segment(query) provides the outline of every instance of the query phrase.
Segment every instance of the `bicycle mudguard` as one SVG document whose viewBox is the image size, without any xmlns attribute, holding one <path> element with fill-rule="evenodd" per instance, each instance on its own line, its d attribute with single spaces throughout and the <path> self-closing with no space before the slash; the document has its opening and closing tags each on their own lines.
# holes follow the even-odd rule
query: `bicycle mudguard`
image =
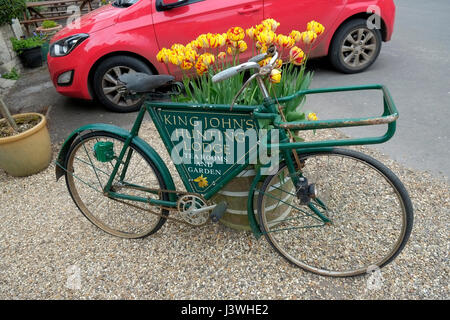
<svg viewBox="0 0 450 320">
<path fill-rule="evenodd" d="M 86 131 L 104 131 L 118 135 L 126 139 L 130 137 L 131 133 L 124 129 L 113 125 L 99 123 L 95 124 L 91 124 L 78 128 L 71 133 L 64 143 L 58 155 L 55 168 L 56 180 L 65 174 L 65 170 L 64 166 L 67 155 L 74 140 L 82 133 Z M 166 185 L 167 190 L 175 190 L 175 185 L 167 167 L 159 155 L 150 145 L 137 136 L 133 138 L 132 143 L 144 151 L 149 158 L 155 165 L 157 170 L 159 170 Z M 170 197 L 174 197 L 174 194 L 169 194 Z"/>
</svg>

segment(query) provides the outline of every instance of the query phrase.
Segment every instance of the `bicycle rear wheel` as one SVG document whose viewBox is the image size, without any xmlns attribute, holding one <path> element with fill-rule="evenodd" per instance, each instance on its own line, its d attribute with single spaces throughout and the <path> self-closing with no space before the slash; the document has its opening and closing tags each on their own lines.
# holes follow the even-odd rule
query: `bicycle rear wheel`
<svg viewBox="0 0 450 320">
<path fill-rule="evenodd" d="M 409 237 L 413 223 L 413 208 L 406 189 L 397 177 L 386 167 L 378 161 L 366 155 L 350 150 L 334 149 L 330 152 L 321 152 L 299 155 L 304 167 L 296 174 L 300 177 L 306 178 L 309 185 L 314 184 L 317 197 L 312 199 L 309 204 L 302 204 L 297 195 L 298 186 L 294 185 L 285 164 L 282 164 L 277 174 L 267 177 L 261 188 L 258 199 L 258 211 L 261 228 L 270 244 L 288 261 L 304 269 L 318 274 L 330 276 L 353 276 L 363 274 L 375 266 L 380 268 L 393 260 L 404 247 Z M 279 210 L 273 210 L 274 204 L 286 207 L 281 215 Z"/>
<path fill-rule="evenodd" d="M 134 202 L 127 200 L 118 200 L 108 197 L 104 190 L 124 145 L 124 138 L 108 132 L 95 131 L 80 136 L 74 141 L 67 156 L 65 165 L 66 171 L 65 177 L 67 186 L 73 200 L 81 212 L 95 225 L 106 232 L 119 237 L 128 238 L 141 238 L 152 234 L 159 230 L 166 220 L 164 216 L 168 215 L 167 211 L 148 203 Z M 164 181 L 153 163 L 143 151 L 132 143 L 126 150 L 125 156 L 112 184 L 111 191 L 126 195 L 157 199 L 168 200 L 168 193 L 149 192 L 150 189 L 154 190 L 167 189 Z M 103 143 L 112 143 L 112 148 L 108 159 L 101 159 L 96 153 L 97 146 Z M 158 212 L 162 217 L 134 207 L 127 204 L 137 205 L 145 209 Z M 124 164 L 128 156 L 129 162 L 127 168 Z"/>
</svg>

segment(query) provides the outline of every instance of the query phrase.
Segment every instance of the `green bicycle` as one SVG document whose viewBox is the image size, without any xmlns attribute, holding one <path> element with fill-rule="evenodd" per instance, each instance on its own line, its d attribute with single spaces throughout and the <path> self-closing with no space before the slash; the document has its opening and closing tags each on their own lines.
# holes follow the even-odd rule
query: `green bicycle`
<svg viewBox="0 0 450 320">
<path fill-rule="evenodd" d="M 216 105 L 145 101 L 130 132 L 108 124 L 91 124 L 75 130 L 64 143 L 57 159 L 56 174 L 58 179 L 64 175 L 70 195 L 81 212 L 96 226 L 113 235 L 125 238 L 142 238 L 157 232 L 167 220 L 180 222 L 195 226 L 203 225 L 211 219 L 215 222 L 221 219 L 227 207 L 227 202 L 214 203 L 212 199 L 222 188 L 255 162 L 256 175 L 248 191 L 247 214 L 251 230 L 258 239 L 263 234 L 276 251 L 293 264 L 311 272 L 328 276 L 352 276 L 364 274 L 373 266 L 382 267 L 392 261 L 403 249 L 411 233 L 413 222 L 413 208 L 407 192 L 400 180 L 382 163 L 364 154 L 351 150 L 337 148 L 343 146 L 383 143 L 394 135 L 398 113 L 388 90 L 380 85 L 304 90 L 289 96 L 276 99 L 271 98 L 263 81 L 270 73 L 278 56 L 277 52 L 255 56 L 247 62 L 220 72 L 213 77 L 213 81 L 221 81 L 249 69 L 253 73 L 243 87 L 256 80 L 264 99 L 259 106 L 233 105 Z M 381 116 L 366 118 L 287 122 L 280 115 L 279 104 L 299 96 L 332 92 L 360 91 L 377 89 L 383 93 L 384 110 Z M 387 124 L 387 131 L 383 136 L 377 137 L 301 142 L 292 139 L 292 131 L 373 125 Z M 186 190 L 177 190 L 173 179 L 163 159 L 153 148 L 138 136 L 144 116 L 148 111 L 173 161 Z M 145 94 L 164 87 L 172 94 L 178 87 L 171 76 L 159 75 L 128 74 L 121 78 L 125 90 Z M 273 128 L 263 135 L 258 120 L 270 120 Z M 260 157 L 262 152 L 277 160 L 261 164 Z M 262 68 L 258 63 L 268 55 L 272 57 L 270 63 Z"/>
</svg>

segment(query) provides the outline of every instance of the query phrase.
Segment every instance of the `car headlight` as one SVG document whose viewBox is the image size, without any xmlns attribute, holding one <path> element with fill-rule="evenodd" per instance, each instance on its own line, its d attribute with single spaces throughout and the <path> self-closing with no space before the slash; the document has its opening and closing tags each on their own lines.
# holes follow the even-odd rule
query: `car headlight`
<svg viewBox="0 0 450 320">
<path fill-rule="evenodd" d="M 70 53 L 73 49 L 89 37 L 89 35 L 84 33 L 79 33 L 81 34 L 76 34 L 59 40 L 54 43 L 50 46 L 50 56 L 54 57 L 58 57 L 65 56 Z"/>
</svg>

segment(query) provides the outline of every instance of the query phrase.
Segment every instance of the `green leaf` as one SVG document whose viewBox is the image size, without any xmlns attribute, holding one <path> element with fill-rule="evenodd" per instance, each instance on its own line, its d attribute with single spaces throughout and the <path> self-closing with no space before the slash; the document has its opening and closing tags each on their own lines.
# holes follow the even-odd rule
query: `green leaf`
<svg viewBox="0 0 450 320">
<path fill-rule="evenodd" d="M 305 114 L 303 113 L 299 113 L 295 111 L 291 112 L 288 112 L 286 118 L 287 121 L 289 122 L 300 121 L 305 120 Z"/>
</svg>

